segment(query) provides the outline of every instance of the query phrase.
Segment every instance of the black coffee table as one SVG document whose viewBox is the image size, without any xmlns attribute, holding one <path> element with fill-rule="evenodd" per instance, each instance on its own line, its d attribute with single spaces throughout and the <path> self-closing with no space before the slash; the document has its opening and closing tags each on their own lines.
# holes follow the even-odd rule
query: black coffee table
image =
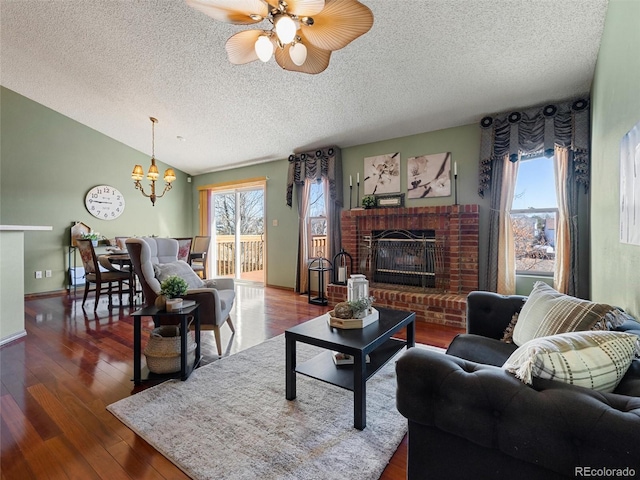
<svg viewBox="0 0 640 480">
<path fill-rule="evenodd" d="M 405 345 L 409 348 L 415 346 L 415 313 L 375 307 L 379 312 L 379 320 L 363 329 L 341 329 L 328 326 L 327 314 L 285 330 L 286 348 L 286 400 L 296 399 L 296 372 L 349 390 L 354 391 L 354 427 L 362 431 L 366 426 L 366 381 L 388 362 Z M 320 347 L 328 350 L 299 365 L 296 365 L 296 341 Z M 332 357 L 333 350 L 354 356 L 354 364 L 350 366 L 336 366 Z M 406 341 L 391 337 L 406 327 Z M 370 355 L 370 363 L 365 363 L 366 355 Z"/>
</svg>

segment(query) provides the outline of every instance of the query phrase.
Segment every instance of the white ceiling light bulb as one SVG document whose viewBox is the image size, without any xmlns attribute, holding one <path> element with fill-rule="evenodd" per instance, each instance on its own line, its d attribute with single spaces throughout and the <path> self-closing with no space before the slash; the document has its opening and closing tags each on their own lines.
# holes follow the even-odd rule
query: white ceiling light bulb
<svg viewBox="0 0 640 480">
<path fill-rule="evenodd" d="M 274 51 L 274 46 L 270 39 L 264 35 L 260 35 L 256 41 L 255 46 L 255 51 L 257 55 L 262 62 L 268 62 L 272 56 Z"/>
<path fill-rule="evenodd" d="M 303 65 L 306 60 L 307 56 L 307 49 L 305 45 L 301 43 L 296 43 L 290 47 L 289 52 L 290 57 L 294 64 L 298 66 Z"/>
<path fill-rule="evenodd" d="M 297 28 L 296 24 L 292 18 L 287 15 L 281 15 L 276 18 L 275 23 L 275 27 L 276 33 L 278 37 L 282 44 L 288 44 L 292 42 L 295 37 Z"/>
</svg>

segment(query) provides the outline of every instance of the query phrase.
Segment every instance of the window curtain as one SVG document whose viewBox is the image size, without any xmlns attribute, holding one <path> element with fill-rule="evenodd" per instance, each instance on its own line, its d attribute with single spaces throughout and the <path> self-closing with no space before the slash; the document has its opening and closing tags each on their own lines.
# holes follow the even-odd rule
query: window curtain
<svg viewBox="0 0 640 480">
<path fill-rule="evenodd" d="M 294 185 L 297 185 L 298 210 L 300 215 L 301 208 L 300 203 L 303 198 L 301 194 L 307 179 L 314 180 L 321 178 L 326 180 L 329 195 L 325 195 L 327 214 L 328 236 L 328 254 L 331 261 L 340 249 L 341 243 L 340 212 L 343 205 L 343 194 L 341 152 L 338 147 L 332 146 L 312 151 L 289 155 L 289 162 L 286 197 L 286 204 L 292 208 Z M 300 233 L 297 272 L 296 277 L 298 281 L 295 288 L 297 292 L 304 292 L 300 280 L 306 276 L 307 265 L 301 263 L 302 255 L 301 251 L 303 238 L 303 231 L 300 227 Z M 306 216 L 299 216 L 303 220 Z"/>
<path fill-rule="evenodd" d="M 497 292 L 506 295 L 510 295 L 515 294 L 516 290 L 515 265 L 515 252 L 514 237 L 511 218 L 511 212 L 514 195 L 517 176 L 518 166 L 518 162 L 510 162 L 506 155 L 502 161 L 503 167 L 503 178 L 501 191 L 499 197 L 499 228 L 498 251 L 498 266 L 497 271 L 498 275 Z"/>
<path fill-rule="evenodd" d="M 304 183 L 302 187 L 297 189 L 298 212 L 299 224 L 298 255 L 295 292 L 304 292 L 308 291 L 309 284 L 308 269 L 306 268 L 309 257 L 308 226 L 307 217 L 309 205 L 308 201 L 311 185 L 314 180 L 307 179 Z M 304 265 L 304 269 L 299 267 Z"/>
<path fill-rule="evenodd" d="M 512 203 L 513 192 L 503 182 L 515 182 L 504 168 L 505 157 L 515 164 L 524 155 L 530 156 L 543 154 L 548 157 L 558 155 L 559 149 L 566 153 L 564 168 L 556 165 L 557 181 L 557 192 L 563 197 L 558 200 L 565 210 L 562 214 L 566 222 L 562 233 L 558 229 L 555 242 L 563 244 L 561 255 L 569 258 L 568 267 L 564 258 L 553 278 L 558 290 L 573 295 L 581 288 L 577 271 L 578 267 L 579 237 L 587 232 L 579 232 L 578 223 L 571 220 L 577 218 L 577 192 L 580 185 L 587 191 L 589 186 L 590 138 L 590 111 L 588 99 L 577 99 L 483 118 L 480 123 L 481 135 L 479 184 L 478 193 L 482 198 L 487 191 L 491 192 L 491 205 L 488 252 L 485 279 L 480 288 L 491 291 L 498 291 L 499 283 L 500 246 L 503 237 L 508 234 L 500 225 L 501 206 Z M 507 201 L 501 198 L 506 194 L 512 196 Z M 566 188 L 559 188 L 560 183 Z"/>
</svg>

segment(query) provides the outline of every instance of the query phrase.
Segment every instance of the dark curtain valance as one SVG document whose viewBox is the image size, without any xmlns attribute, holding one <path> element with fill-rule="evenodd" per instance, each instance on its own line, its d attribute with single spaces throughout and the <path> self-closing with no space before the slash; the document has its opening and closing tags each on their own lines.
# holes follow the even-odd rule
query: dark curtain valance
<svg viewBox="0 0 640 480">
<path fill-rule="evenodd" d="M 587 189 L 589 184 L 590 107 L 587 98 L 551 104 L 525 110 L 484 117 L 480 123 L 482 131 L 480 156 L 479 195 L 484 198 L 484 192 L 490 188 L 494 160 L 501 159 L 506 155 L 514 162 L 525 156 L 544 154 L 547 158 L 554 155 L 554 146 L 567 147 L 573 152 L 575 179 Z"/>
<path fill-rule="evenodd" d="M 292 207 L 293 187 L 294 183 L 300 186 L 304 184 L 306 179 L 316 179 L 327 178 L 329 182 L 330 199 L 340 207 L 342 206 L 342 186 L 341 177 L 342 173 L 341 158 L 341 152 L 338 147 L 332 146 L 312 151 L 293 154 L 289 156 L 289 161 L 287 185 L 286 202 L 289 207 Z"/>
</svg>

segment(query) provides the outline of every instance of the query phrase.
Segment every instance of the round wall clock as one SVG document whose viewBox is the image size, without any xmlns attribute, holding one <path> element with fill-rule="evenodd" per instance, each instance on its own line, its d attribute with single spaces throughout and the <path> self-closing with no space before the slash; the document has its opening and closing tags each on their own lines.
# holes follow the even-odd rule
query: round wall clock
<svg viewBox="0 0 640 480">
<path fill-rule="evenodd" d="M 124 196 L 117 189 L 107 185 L 99 185 L 92 188 L 87 194 L 85 198 L 85 206 L 90 213 L 97 218 L 105 220 L 112 220 L 120 216 L 123 212 L 125 208 L 125 203 Z"/>
</svg>

